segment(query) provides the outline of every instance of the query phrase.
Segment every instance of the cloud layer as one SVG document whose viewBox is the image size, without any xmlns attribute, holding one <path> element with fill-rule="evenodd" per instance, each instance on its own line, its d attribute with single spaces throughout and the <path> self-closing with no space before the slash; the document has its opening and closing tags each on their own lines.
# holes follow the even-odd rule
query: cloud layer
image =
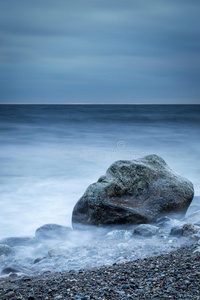
<svg viewBox="0 0 200 300">
<path fill-rule="evenodd" d="M 138 1 L 130 0 L 57 0 L 37 0 L 33 1 L 21 0 L 0 0 L 1 7 L 0 12 L 0 102 L 5 103 L 196 103 L 200 103 L 200 87 L 199 83 L 200 73 L 200 42 L 199 38 L 200 18 L 200 9 L 198 1 L 142 0 Z"/>
</svg>

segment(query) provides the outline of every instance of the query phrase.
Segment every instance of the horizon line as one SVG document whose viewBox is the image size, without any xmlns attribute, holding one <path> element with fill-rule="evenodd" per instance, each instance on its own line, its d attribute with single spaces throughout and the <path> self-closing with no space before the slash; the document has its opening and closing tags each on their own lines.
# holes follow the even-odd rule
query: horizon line
<svg viewBox="0 0 200 300">
<path fill-rule="evenodd" d="M 200 103 L 25 103 L 21 102 L 23 103 L 0 103 L 0 105 L 200 105 Z"/>
</svg>

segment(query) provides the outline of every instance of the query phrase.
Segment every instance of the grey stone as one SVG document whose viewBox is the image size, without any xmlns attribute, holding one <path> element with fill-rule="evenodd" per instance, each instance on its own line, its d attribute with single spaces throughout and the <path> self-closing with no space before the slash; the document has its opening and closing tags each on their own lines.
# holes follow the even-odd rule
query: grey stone
<svg viewBox="0 0 200 300">
<path fill-rule="evenodd" d="M 182 228 L 183 231 L 183 235 L 186 236 L 190 236 L 195 233 L 196 233 L 196 231 L 194 225 L 190 223 L 186 223 L 188 224 L 184 224 Z"/>
<path fill-rule="evenodd" d="M 31 246 L 35 244 L 36 243 L 36 239 L 32 237 L 7 237 L 9 238 L 5 238 L 1 240 L 0 239 L 0 244 L 5 244 L 11 246 L 9 247 L 18 246 Z"/>
<path fill-rule="evenodd" d="M 37 239 L 58 239 L 67 238 L 69 234 L 72 230 L 70 227 L 67 227 L 55 224 L 45 224 L 37 229 L 35 235 Z"/>
<path fill-rule="evenodd" d="M 197 246 L 193 252 L 194 253 L 200 254 L 200 246 Z"/>
<path fill-rule="evenodd" d="M 3 274 L 16 273 L 20 271 L 16 269 L 11 267 L 8 267 L 4 268 L 1 272 L 1 274 Z"/>
<path fill-rule="evenodd" d="M 75 206 L 72 215 L 72 220 L 73 228 L 81 228 L 88 225 L 102 226 L 113 225 L 131 224 L 150 223 L 154 221 L 159 217 L 169 214 L 179 214 L 184 215 L 193 198 L 194 192 L 192 183 L 171 170 L 164 160 L 160 157 L 156 155 L 149 155 L 136 160 L 122 160 L 114 162 L 107 171 L 105 176 L 101 176 L 98 182 L 90 185 Z"/>
<path fill-rule="evenodd" d="M 134 230 L 134 233 L 145 237 L 148 237 L 156 235 L 159 230 L 159 227 L 148 224 L 142 224 L 138 225 Z"/>
<path fill-rule="evenodd" d="M 0 257 L 5 257 L 14 253 L 14 252 L 10 246 L 5 244 L 1 244 L 0 247 Z"/>
<path fill-rule="evenodd" d="M 39 262 L 44 259 L 43 257 L 39 257 L 35 259 L 33 263 L 35 264 Z"/>
<path fill-rule="evenodd" d="M 169 217 L 165 216 L 160 218 L 159 217 L 156 221 L 156 224 L 161 227 L 166 225 L 170 223 L 171 219 Z"/>
<path fill-rule="evenodd" d="M 110 240 L 114 239 L 114 240 L 118 239 L 122 239 L 126 240 L 131 238 L 132 236 L 131 232 L 130 232 L 126 230 L 114 230 L 112 231 L 108 233 L 107 232 L 106 239 L 110 239 Z"/>
<path fill-rule="evenodd" d="M 200 231 L 197 230 L 197 232 L 191 236 L 194 240 L 199 241 L 200 241 Z"/>
<path fill-rule="evenodd" d="M 63 254 L 63 250 L 62 252 L 61 249 L 57 248 L 55 249 L 50 249 L 48 252 L 49 257 L 55 257 L 59 256 Z"/>
<path fill-rule="evenodd" d="M 184 236 L 191 236 L 196 233 L 196 231 L 194 225 L 190 223 L 188 223 L 184 224 L 181 228 L 180 226 L 176 226 L 171 229 L 170 235 L 179 237 Z"/>
<path fill-rule="evenodd" d="M 33 295 L 29 295 L 28 298 L 28 300 L 35 300 L 36 299 Z"/>
<path fill-rule="evenodd" d="M 183 236 L 183 231 L 182 227 L 176 226 L 172 228 L 170 234 L 170 235 L 179 237 Z"/>
</svg>

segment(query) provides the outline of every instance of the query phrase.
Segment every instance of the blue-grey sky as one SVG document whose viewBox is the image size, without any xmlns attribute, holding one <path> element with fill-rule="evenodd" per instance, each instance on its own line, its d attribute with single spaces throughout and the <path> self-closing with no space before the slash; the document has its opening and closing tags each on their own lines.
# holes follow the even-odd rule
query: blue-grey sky
<svg viewBox="0 0 200 300">
<path fill-rule="evenodd" d="M 188 103 L 200 104 L 200 7 L 199 0 L 75 0 L 0 0 L 0 103 L 179 103 L 183 104 Z"/>
</svg>

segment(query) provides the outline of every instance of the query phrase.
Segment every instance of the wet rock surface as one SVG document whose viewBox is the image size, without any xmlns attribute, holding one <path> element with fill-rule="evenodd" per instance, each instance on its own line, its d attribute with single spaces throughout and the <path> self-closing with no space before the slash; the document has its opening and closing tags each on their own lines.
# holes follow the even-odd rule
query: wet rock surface
<svg viewBox="0 0 200 300">
<path fill-rule="evenodd" d="M 67 238 L 72 229 L 69 227 L 62 226 L 57 224 L 46 224 L 40 227 L 36 230 L 35 235 L 37 239 L 58 239 Z"/>
<path fill-rule="evenodd" d="M 112 225 L 150 223 L 156 220 L 159 216 L 169 214 L 179 213 L 183 215 L 185 214 L 193 198 L 194 192 L 192 183 L 171 170 L 164 160 L 160 157 L 156 155 L 149 155 L 139 159 L 128 161 L 117 161 L 111 165 L 107 171 L 105 176 L 101 176 L 97 182 L 90 185 L 84 194 L 74 207 L 72 218 L 73 228 L 80 228 L 80 224 L 87 226 L 92 225 L 101 226 Z"/>
<path fill-rule="evenodd" d="M 107 232 L 106 239 L 118 240 L 117 239 L 121 240 L 122 239 L 127 240 L 131 238 L 132 237 L 132 233 L 130 231 L 124 230 L 112 230 L 114 231 L 110 231 L 108 234 Z"/>
<path fill-rule="evenodd" d="M 110 265 L 114 263 L 124 263 L 135 260 L 139 258 L 143 258 L 169 252 L 184 245 L 188 245 L 199 241 L 200 237 L 200 228 L 188 235 L 184 236 L 183 234 L 179 237 L 170 235 L 170 231 L 174 223 L 181 222 L 177 220 L 172 220 L 165 226 L 156 226 L 144 224 L 139 225 L 141 230 L 139 235 L 136 226 L 128 230 L 118 230 L 120 229 L 111 230 L 103 229 L 99 230 L 81 231 L 73 230 L 70 235 L 65 239 L 48 239 L 40 240 L 32 246 L 14 246 L 12 247 L 5 245 L 6 249 L 10 249 L 9 253 L 0 257 L 0 272 L 3 274 L 17 274 L 32 276 L 39 274 L 44 274 L 47 272 L 63 272 L 71 270 L 77 271 L 81 269 L 85 269 L 105 265 Z"/>
<path fill-rule="evenodd" d="M 159 230 L 159 227 L 158 226 L 154 226 L 149 224 L 142 224 L 138 225 L 134 230 L 134 233 L 142 236 L 147 237 L 153 236 L 157 234 Z"/>
<path fill-rule="evenodd" d="M 191 223 L 187 223 L 181 226 L 176 226 L 171 229 L 170 235 L 179 237 L 184 236 L 192 236 L 192 235 L 197 233 L 198 232 L 200 228 L 198 230 L 198 226 L 197 225 L 195 229 L 195 226 Z"/>
<path fill-rule="evenodd" d="M 6 255 L 2 252 L 0 256 L 0 287 L 3 286 L 3 290 L 0 290 L 0 299 L 27 299 L 33 297 L 37 299 L 91 299 L 87 297 L 98 299 L 154 299 L 153 297 L 160 299 L 167 299 L 167 295 L 173 299 L 199 299 L 197 298 L 186 298 L 190 296 L 184 288 L 178 289 L 177 298 L 170 292 L 173 287 L 177 291 L 178 286 L 171 286 L 171 281 L 165 283 L 169 290 L 159 290 L 160 294 L 156 292 L 158 287 L 156 285 L 154 290 L 150 283 L 156 281 L 151 273 L 144 274 L 144 280 L 138 276 L 140 270 L 134 271 L 136 278 L 131 278 L 136 280 L 136 284 L 133 289 L 134 282 L 128 282 L 128 276 L 124 280 L 125 265 L 129 275 L 132 271 L 131 266 L 137 261 L 137 267 L 145 269 L 142 262 L 151 257 L 151 261 L 156 262 L 155 256 L 164 257 L 168 254 L 168 258 L 172 257 L 168 253 L 177 249 L 189 249 L 185 259 L 178 262 L 186 265 L 180 267 L 179 282 L 185 268 L 186 269 L 192 264 L 196 267 L 196 261 L 200 256 L 200 227 L 189 222 L 186 217 L 182 220 L 174 218 L 165 217 L 157 219 L 156 223 L 152 225 L 144 224 L 138 226 L 155 228 L 156 235 L 144 236 L 136 234 L 135 231 L 138 225 L 134 225 L 128 229 L 120 229 L 112 227 L 106 228 L 90 227 L 90 231 L 84 230 L 70 230 L 70 234 L 59 238 L 53 235 L 49 238 L 45 239 L 31 238 L 36 239 L 34 243 L 20 246 L 17 239 L 12 239 L 17 242 L 12 247 L 7 245 L 0 245 L 0 248 L 9 250 Z M 83 284 L 75 281 L 75 288 L 71 285 L 65 289 L 59 282 L 64 278 L 64 283 L 71 274 L 75 276 L 83 274 L 92 278 L 89 282 L 89 286 L 84 289 Z M 178 236 L 174 236 L 170 234 L 173 227 L 181 228 L 182 235 Z M 96 278 L 101 270 L 105 270 L 105 280 L 101 276 L 94 286 Z M 154 268 L 159 279 L 163 272 L 156 264 Z M 116 269 L 118 264 L 123 276 L 121 280 L 120 275 Z M 197 295 L 198 289 L 193 290 L 191 285 L 191 293 L 194 292 L 193 297 Z M 148 292 L 153 292 L 152 298 L 148 298 Z M 84 276 L 76 279 L 80 281 L 84 280 Z M 109 268 L 113 270 L 111 273 L 106 273 Z M 115 275 L 119 281 L 117 284 L 115 281 Z M 50 284 L 53 288 L 46 289 L 46 288 Z M 11 288 L 15 281 L 15 287 Z M 15 288 L 20 285 L 20 289 Z M 123 285 L 118 284 L 122 281 Z M 93 278 L 93 269 L 95 273 Z M 97 289 L 100 292 L 96 294 Z M 102 293 L 107 290 L 108 293 Z M 189 212 L 193 211 L 192 207 Z M 177 271 L 175 267 L 173 271 Z M 179 256 L 179 250 L 177 252 Z"/>
<path fill-rule="evenodd" d="M 31 246 L 35 244 L 36 243 L 36 239 L 33 237 L 7 237 L 9 238 L 5 238 L 1 240 L 0 239 L 0 244 L 4 244 L 8 245 L 12 247 L 15 246 Z"/>
<path fill-rule="evenodd" d="M 14 252 L 12 248 L 8 245 L 4 244 L 1 244 L 0 247 L 0 258 L 3 258 L 8 256 L 14 254 Z"/>
<path fill-rule="evenodd" d="M 194 252 L 194 245 L 187 247 L 183 247 L 177 251 L 155 257 L 146 258 L 126 263 L 116 264 L 88 270 L 71 271 L 62 273 L 49 274 L 32 277 L 23 276 L 19 279 L 5 278 L 1 278 L 0 283 L 0 299 L 6 300 L 11 299 L 30 300 L 40 299 L 42 300 L 47 299 L 51 300 L 56 299 L 119 299 L 192 299 L 200 299 L 200 293 L 199 289 L 200 285 L 200 267 L 199 252 Z"/>
</svg>

